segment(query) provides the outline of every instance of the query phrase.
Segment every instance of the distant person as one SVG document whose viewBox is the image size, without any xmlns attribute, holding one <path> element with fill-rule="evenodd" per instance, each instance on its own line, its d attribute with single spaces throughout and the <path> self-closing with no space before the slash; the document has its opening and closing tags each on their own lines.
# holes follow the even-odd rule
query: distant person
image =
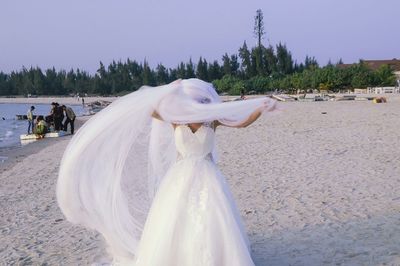
<svg viewBox="0 0 400 266">
<path fill-rule="evenodd" d="M 54 101 L 53 103 L 52 101 L 51 106 L 50 114 L 45 117 L 46 124 L 47 122 L 49 126 L 50 129 L 52 124 L 54 128 L 54 116 L 55 108 L 56 106 Z M 49 130 L 50 132 L 51 130 L 49 129 Z"/>
<path fill-rule="evenodd" d="M 236 101 L 245 100 L 246 98 L 245 94 L 243 89 L 241 89 L 240 93 L 240 97 L 233 100 Z"/>
<path fill-rule="evenodd" d="M 61 119 L 60 122 L 60 130 L 64 129 L 63 128 L 63 122 L 65 117 L 64 114 L 64 110 L 62 106 L 58 106 L 61 117 L 59 118 Z"/>
<path fill-rule="evenodd" d="M 244 89 L 242 89 L 240 93 L 240 98 L 241 100 L 245 100 L 246 98 Z"/>
<path fill-rule="evenodd" d="M 54 108 L 53 116 L 54 122 L 54 129 L 55 131 L 59 131 L 62 130 L 62 122 L 64 118 L 63 108 L 56 102 Z"/>
<path fill-rule="evenodd" d="M 33 113 L 35 109 L 35 107 L 33 106 L 31 106 L 27 113 L 28 125 L 28 135 L 32 133 L 33 135 L 34 127 L 34 113 Z"/>
<path fill-rule="evenodd" d="M 47 133 L 48 127 L 47 123 L 45 121 L 43 116 L 38 116 L 36 125 L 35 134 L 40 138 L 44 138 L 45 134 Z"/>
<path fill-rule="evenodd" d="M 67 131 L 68 124 L 70 124 L 71 130 L 71 134 L 74 134 L 74 123 L 76 116 L 72 108 L 64 105 L 62 105 L 63 111 L 65 112 L 66 116 L 66 121 L 64 123 L 63 130 L 66 131 Z"/>
<path fill-rule="evenodd" d="M 85 102 L 84 98 L 82 96 L 82 104 L 84 107 Z"/>
</svg>

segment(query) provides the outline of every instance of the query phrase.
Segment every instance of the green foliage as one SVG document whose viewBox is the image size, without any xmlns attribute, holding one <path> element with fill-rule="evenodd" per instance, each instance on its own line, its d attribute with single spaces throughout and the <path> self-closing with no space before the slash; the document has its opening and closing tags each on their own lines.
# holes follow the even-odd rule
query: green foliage
<svg viewBox="0 0 400 266">
<path fill-rule="evenodd" d="M 143 85 L 155 86 L 154 85 L 156 84 L 155 80 L 155 76 L 153 71 L 151 69 L 146 61 L 145 60 L 143 67 L 142 75 Z"/>
<path fill-rule="evenodd" d="M 375 81 L 377 86 L 395 86 L 396 84 L 396 77 L 393 72 L 389 65 L 383 65 L 377 69 L 375 73 Z"/>
<path fill-rule="evenodd" d="M 264 92 L 272 90 L 271 78 L 270 78 L 263 76 L 255 76 L 250 79 L 247 84 L 247 92 L 253 91 L 257 93 L 264 93 Z"/>
<path fill-rule="evenodd" d="M 251 64 L 251 55 L 249 50 L 248 50 L 246 42 L 245 41 L 243 45 L 239 50 L 239 56 L 241 60 L 241 68 L 240 72 L 243 79 L 247 79 L 253 76 Z"/>
<path fill-rule="evenodd" d="M 395 86 L 396 79 L 391 68 L 385 64 L 375 71 L 371 70 L 362 62 L 347 68 L 341 68 L 336 65 L 330 64 L 321 68 L 313 57 L 306 57 L 305 63 L 293 64 L 290 54 L 283 45 L 277 45 L 277 51 L 281 50 L 279 58 L 275 55 L 273 47 L 264 48 L 264 67 L 261 74 L 255 75 L 257 71 L 255 60 L 244 45 L 239 52 L 242 63 L 238 63 L 238 56 L 224 54 L 222 67 L 215 59 L 211 64 L 201 57 L 195 66 L 191 60 L 187 63 L 181 62 L 176 69 L 166 69 L 161 63 L 153 71 L 146 61 L 142 64 L 129 60 L 125 62 L 113 62 L 106 68 L 101 61 L 96 74 L 92 76 L 86 72 L 81 70 L 57 71 L 53 68 L 43 71 L 39 68 L 22 69 L 21 71 L 8 74 L 0 72 L 0 95 L 25 95 L 29 94 L 48 95 L 64 95 L 78 93 L 84 93 L 100 95 L 122 95 L 138 89 L 143 85 L 148 85 L 152 86 L 166 84 L 178 78 L 185 78 L 196 77 L 214 83 L 220 93 L 239 94 L 241 89 L 258 93 L 265 93 L 270 91 L 281 90 L 289 92 L 299 91 L 324 90 L 335 92 L 357 88 L 365 88 L 371 86 Z"/>
<path fill-rule="evenodd" d="M 223 74 L 222 69 L 217 60 L 216 60 L 212 63 L 213 64 L 209 63 L 208 70 L 208 75 L 209 81 L 217 80 L 218 79 L 222 78 Z"/>
<path fill-rule="evenodd" d="M 159 85 L 167 84 L 169 80 L 168 74 L 168 70 L 161 64 L 158 64 L 157 68 L 156 69 L 156 83 Z"/>
<path fill-rule="evenodd" d="M 274 49 L 271 45 L 267 48 L 263 48 L 265 49 L 263 53 L 263 61 L 265 65 L 266 75 L 270 75 L 277 72 L 277 58 L 275 55 Z"/>
<path fill-rule="evenodd" d="M 320 66 L 319 65 L 317 61 L 314 57 L 310 57 L 307 55 L 305 59 L 304 65 L 305 69 L 316 69 Z"/>
<path fill-rule="evenodd" d="M 276 58 L 276 64 L 277 72 L 280 74 L 286 75 L 287 74 L 291 74 L 293 71 L 293 62 L 291 54 L 286 47 L 286 45 L 281 45 L 283 44 L 279 43 L 276 48 L 277 49 Z"/>
<path fill-rule="evenodd" d="M 231 66 L 230 58 L 227 53 L 225 53 L 222 58 L 223 64 L 222 68 L 224 76 L 225 75 L 232 75 L 232 71 Z"/>
<path fill-rule="evenodd" d="M 208 65 L 206 60 L 205 59 L 203 60 L 201 56 L 197 65 L 196 73 L 196 77 L 198 77 L 200 79 L 207 81 L 209 81 L 208 72 Z"/>
<path fill-rule="evenodd" d="M 241 90 L 245 88 L 245 86 L 244 81 L 238 78 L 231 75 L 225 75 L 221 78 L 223 79 L 215 80 L 214 79 L 213 84 L 219 93 L 227 93 L 231 95 L 239 95 Z"/>
<path fill-rule="evenodd" d="M 369 86 L 369 84 L 373 84 L 373 75 L 371 70 L 367 68 L 367 66 L 362 62 L 360 62 L 360 63 L 351 67 L 350 70 L 352 72 L 352 76 L 351 83 L 352 88 L 365 88 Z"/>
<path fill-rule="evenodd" d="M 191 59 L 190 58 L 189 63 L 186 64 L 186 74 L 185 78 L 192 78 L 196 77 L 195 73 L 195 69 L 194 64 L 193 64 Z"/>
<path fill-rule="evenodd" d="M 262 53 L 263 49 L 263 47 L 254 47 L 251 52 L 252 61 L 252 66 L 253 71 L 252 72 L 257 74 L 258 75 L 264 75 L 265 73 L 264 63 L 262 59 L 263 59 Z"/>
</svg>

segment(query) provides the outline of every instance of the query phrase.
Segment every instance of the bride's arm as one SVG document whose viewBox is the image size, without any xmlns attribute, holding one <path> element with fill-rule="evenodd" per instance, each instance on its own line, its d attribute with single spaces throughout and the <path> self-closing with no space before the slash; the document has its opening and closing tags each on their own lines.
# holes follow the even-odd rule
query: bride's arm
<svg viewBox="0 0 400 266">
<path fill-rule="evenodd" d="M 232 126 L 224 124 L 217 120 L 214 123 L 214 125 L 215 127 L 220 126 L 224 126 L 238 128 L 242 128 L 246 127 L 250 125 L 258 119 L 261 115 L 264 109 L 265 108 L 259 108 L 251 114 L 245 121 L 238 125 Z"/>
<path fill-rule="evenodd" d="M 246 127 L 250 125 L 258 119 L 266 108 L 269 111 L 273 111 L 275 108 L 275 102 L 273 102 L 272 106 L 268 106 L 270 102 L 266 101 L 264 106 L 257 108 L 245 121 L 240 124 L 233 126 L 224 124 L 219 121 L 218 120 L 214 122 L 214 126 L 216 129 L 216 127 L 221 125 L 224 126 L 238 128 L 242 128 Z"/>
</svg>

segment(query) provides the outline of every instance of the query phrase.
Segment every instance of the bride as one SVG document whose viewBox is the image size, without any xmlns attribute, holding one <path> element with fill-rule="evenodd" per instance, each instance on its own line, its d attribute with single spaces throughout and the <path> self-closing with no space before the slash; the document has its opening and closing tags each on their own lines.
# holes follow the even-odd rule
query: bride
<svg viewBox="0 0 400 266">
<path fill-rule="evenodd" d="M 212 85 L 197 79 L 187 79 L 156 87 L 145 87 L 119 99 L 85 123 L 72 139 L 63 156 L 57 186 L 57 197 L 60 208 L 69 221 L 94 229 L 103 235 L 108 245 L 108 249 L 115 265 L 143 265 L 147 266 L 166 265 L 176 266 L 197 265 L 254 265 L 251 257 L 248 240 L 235 204 L 223 176 L 216 166 L 215 131 L 218 126 L 245 127 L 251 124 L 265 111 L 273 111 L 276 101 L 266 98 L 222 103 Z"/>
</svg>

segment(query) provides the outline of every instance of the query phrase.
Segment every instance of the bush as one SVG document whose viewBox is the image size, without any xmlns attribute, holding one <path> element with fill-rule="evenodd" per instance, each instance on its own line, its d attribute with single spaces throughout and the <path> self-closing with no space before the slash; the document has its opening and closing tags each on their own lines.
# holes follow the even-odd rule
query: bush
<svg viewBox="0 0 400 266">
<path fill-rule="evenodd" d="M 245 82 L 236 77 L 234 77 L 230 75 L 226 75 L 221 78 L 223 79 L 215 80 L 213 82 L 213 84 L 217 90 L 218 93 L 227 93 L 230 95 L 239 95 L 241 91 L 241 90 L 245 88 Z"/>
</svg>

